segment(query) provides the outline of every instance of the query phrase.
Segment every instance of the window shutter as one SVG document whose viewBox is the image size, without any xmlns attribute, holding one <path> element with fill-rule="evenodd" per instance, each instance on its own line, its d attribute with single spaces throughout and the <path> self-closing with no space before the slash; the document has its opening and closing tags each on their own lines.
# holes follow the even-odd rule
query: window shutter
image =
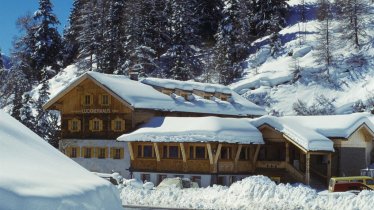
<svg viewBox="0 0 374 210">
<path fill-rule="evenodd" d="M 97 148 L 92 148 L 91 151 L 95 151 L 95 154 L 93 155 L 96 155 L 91 157 L 98 158 L 99 158 L 100 147 L 95 147 Z"/>
<path fill-rule="evenodd" d="M 77 120 L 77 127 L 78 129 L 76 130 L 81 131 L 81 120 Z"/>
<path fill-rule="evenodd" d="M 112 96 L 108 95 L 108 105 L 111 105 L 111 97 Z"/>
<path fill-rule="evenodd" d="M 75 147 L 77 148 L 76 152 L 77 150 L 77 158 L 81 157 L 80 156 L 80 147 Z"/>
<path fill-rule="evenodd" d="M 103 121 L 101 120 L 99 120 L 99 131 L 102 131 L 103 129 Z"/>
<path fill-rule="evenodd" d="M 120 148 L 120 159 L 123 159 L 124 157 L 124 149 L 122 148 Z"/>
<path fill-rule="evenodd" d="M 93 131 L 93 120 L 89 120 L 89 130 L 92 131 Z"/>
<path fill-rule="evenodd" d="M 65 150 L 65 152 L 66 156 L 71 157 L 71 147 L 67 147 Z"/>
<path fill-rule="evenodd" d="M 108 158 L 109 156 L 108 151 L 108 147 L 105 147 L 105 158 Z"/>
<path fill-rule="evenodd" d="M 85 157 L 86 155 L 86 147 L 82 147 L 81 150 L 82 150 L 81 154 L 82 152 L 82 157 Z"/>
<path fill-rule="evenodd" d="M 125 120 L 121 120 L 121 131 L 124 131 L 126 127 L 125 126 Z"/>
<path fill-rule="evenodd" d="M 95 157 L 95 148 L 93 147 L 88 147 L 91 148 L 91 157 Z"/>
<path fill-rule="evenodd" d="M 103 99 L 102 101 L 103 96 L 104 95 L 100 94 L 98 99 L 99 105 L 103 105 Z"/>
</svg>

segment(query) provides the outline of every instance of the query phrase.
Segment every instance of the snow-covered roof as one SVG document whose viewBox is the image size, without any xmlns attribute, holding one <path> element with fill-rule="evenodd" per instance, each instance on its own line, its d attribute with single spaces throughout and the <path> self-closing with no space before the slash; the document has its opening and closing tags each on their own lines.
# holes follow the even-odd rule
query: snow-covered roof
<svg viewBox="0 0 374 210">
<path fill-rule="evenodd" d="M 92 174 L 75 162 L 64 155 L 19 122 L 4 112 L 0 110 L 0 209 L 90 209 L 121 209 L 121 203 L 115 188 L 107 181 Z"/>
<path fill-rule="evenodd" d="M 261 132 L 256 128 L 246 119 L 225 118 L 213 117 L 154 117 L 147 123 L 137 130 L 129 134 L 125 134 L 117 138 L 120 141 L 140 141 L 163 142 L 213 142 L 239 143 L 246 144 L 264 144 Z"/>
<path fill-rule="evenodd" d="M 122 75 L 113 75 L 94 72 L 87 72 L 69 84 L 67 86 L 54 96 L 44 106 L 45 110 L 60 98 L 86 78 L 90 78 L 114 94 L 120 100 L 134 108 L 143 109 L 149 109 L 176 112 L 185 112 L 200 113 L 243 116 L 258 116 L 266 114 L 263 108 L 256 105 L 245 99 L 232 91 L 232 101 L 222 101 L 216 98 L 212 100 L 205 99 L 199 96 L 195 95 L 188 100 L 174 94 L 170 96 L 162 93 L 153 88 L 151 85 L 148 85 L 143 82 L 133 81 Z M 185 86 L 190 87 L 195 82 L 186 82 Z M 184 87 L 182 81 L 176 81 L 179 85 L 178 87 Z M 161 82 L 164 79 L 153 79 Z M 211 85 L 218 88 L 222 85 Z M 222 88 L 221 91 L 228 91 Z M 176 80 L 165 80 L 168 81 L 174 81 Z M 171 85 L 167 87 L 175 87 Z"/>
<path fill-rule="evenodd" d="M 141 80 L 142 83 L 147 84 L 153 86 L 161 87 L 171 89 L 179 89 L 187 91 L 198 90 L 211 93 L 215 93 L 215 92 L 227 94 L 231 94 L 232 90 L 228 87 L 223 85 L 217 84 L 202 83 L 198 82 L 190 81 L 181 81 L 169 79 L 151 78 L 146 78 Z"/>
<path fill-rule="evenodd" d="M 360 126 L 365 125 L 372 131 L 374 131 L 374 126 L 369 118 L 370 114 L 366 113 L 353 113 L 355 114 L 343 115 L 311 116 L 292 116 L 278 117 L 266 116 L 251 120 L 251 122 L 254 126 L 259 127 L 266 124 L 283 133 L 307 150 L 314 151 L 318 150 L 333 151 L 333 142 L 328 138 L 347 138 L 355 132 Z"/>
</svg>

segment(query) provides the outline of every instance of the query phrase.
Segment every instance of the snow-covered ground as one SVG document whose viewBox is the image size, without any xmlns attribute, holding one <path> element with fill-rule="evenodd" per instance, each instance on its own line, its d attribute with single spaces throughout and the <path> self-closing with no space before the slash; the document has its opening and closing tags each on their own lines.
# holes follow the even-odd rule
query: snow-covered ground
<svg viewBox="0 0 374 210">
<path fill-rule="evenodd" d="M 317 36 L 318 26 L 315 15 L 317 9 L 316 0 L 306 0 L 307 21 L 303 23 L 298 22 L 299 16 L 296 12 L 301 0 L 292 0 L 288 2 L 291 7 L 291 16 L 289 20 L 289 25 L 279 32 L 282 43 L 280 51 L 275 55 L 271 57 L 271 51 L 268 42 L 268 37 L 262 38 L 252 43 L 259 49 L 255 53 L 249 56 L 246 63 L 245 76 L 237 82 L 231 85 L 231 88 L 250 100 L 266 107 L 267 111 L 273 110 L 283 115 L 295 115 L 292 105 L 300 99 L 310 105 L 316 101 L 315 97 L 322 94 L 327 98 L 332 100 L 337 113 L 348 113 L 352 112 L 352 105 L 360 99 L 365 103 L 368 99 L 373 97 L 374 85 L 374 49 L 374 20 L 372 16 L 374 9 L 374 5 L 372 2 L 370 7 L 371 13 L 360 18 L 365 26 L 365 32 L 366 36 L 361 39 L 361 49 L 355 49 L 351 42 L 341 39 L 345 32 L 340 29 L 336 20 L 332 21 L 332 38 L 334 51 L 333 52 L 333 64 L 330 71 L 331 78 L 329 82 L 322 74 L 321 70 L 323 66 L 316 57 L 316 47 L 319 41 Z M 294 75 L 295 63 L 298 63 L 301 69 L 299 78 L 294 81 Z M 353 58 L 361 58 L 356 60 Z"/>
<path fill-rule="evenodd" d="M 0 209 L 8 210 L 17 209 L 36 209 L 40 210 L 61 209 L 73 210 L 92 209 L 122 209 L 118 190 L 107 181 L 91 173 L 64 155 L 19 122 L 0 110 Z"/>
<path fill-rule="evenodd" d="M 124 205 L 136 205 L 153 206 L 173 208 L 210 209 L 271 209 L 278 210 L 283 209 L 287 210 L 294 209 L 339 210 L 344 209 L 351 209 L 370 210 L 374 205 L 374 192 L 368 191 L 363 191 L 357 195 L 350 193 L 338 193 L 320 192 L 303 185 L 298 185 L 292 186 L 288 184 L 281 184 L 277 185 L 268 178 L 263 176 L 253 176 L 244 179 L 233 184 L 229 187 L 214 185 L 214 187 L 181 189 L 176 187 L 162 188 L 151 190 L 134 185 L 125 186 L 122 190 L 121 197 Z"/>
</svg>

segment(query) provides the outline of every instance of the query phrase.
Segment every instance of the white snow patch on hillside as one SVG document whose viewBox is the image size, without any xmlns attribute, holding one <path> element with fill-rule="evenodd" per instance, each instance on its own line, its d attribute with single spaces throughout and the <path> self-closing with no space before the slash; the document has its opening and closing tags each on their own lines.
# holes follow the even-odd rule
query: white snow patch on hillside
<svg viewBox="0 0 374 210">
<path fill-rule="evenodd" d="M 315 190 L 303 185 L 292 186 L 289 184 L 281 184 L 277 185 L 268 178 L 263 176 L 253 176 L 234 183 L 229 187 L 220 186 L 214 185 L 213 187 L 180 189 L 178 188 L 164 188 L 152 190 L 141 189 L 130 186 L 127 186 L 122 189 L 121 197 L 124 205 L 139 205 L 175 208 L 208 209 L 272 209 L 276 210 L 305 209 L 332 210 L 351 209 L 370 210 L 374 204 L 374 192 L 368 191 L 363 191 L 357 195 L 350 193 L 329 193 L 325 192 L 319 193 Z"/>
<path fill-rule="evenodd" d="M 64 155 L 23 125 L 2 111 L 0 112 L 0 209 L 36 209 L 40 210 L 61 209 L 66 209 L 70 210 L 75 209 L 121 209 L 121 206 L 117 189 L 108 182 L 92 174 Z"/>
<path fill-rule="evenodd" d="M 365 21 L 367 36 L 361 40 L 362 45 L 361 49 L 355 49 L 351 42 L 346 40 L 337 41 L 345 32 L 341 31 L 336 20 L 331 22 L 333 35 L 335 64 L 330 71 L 330 81 L 323 76 L 322 67 L 315 55 L 316 53 L 316 47 L 319 41 L 317 37 L 318 27 L 318 21 L 314 20 L 316 7 L 316 0 L 308 0 L 304 2 L 308 5 L 307 15 L 309 18 L 305 24 L 296 22 L 297 14 L 291 14 L 292 19 L 289 21 L 293 24 L 287 26 L 279 32 L 282 43 L 282 47 L 276 56 L 271 56 L 271 50 L 267 39 L 262 38 L 254 42 L 259 48 L 256 53 L 250 55 L 247 60 L 247 67 L 244 72 L 244 77 L 240 80 L 230 86 L 234 90 L 251 101 L 266 107 L 267 111 L 274 110 L 284 115 L 295 115 L 292 105 L 299 100 L 305 101 L 309 106 L 315 102 L 315 97 L 322 94 L 333 102 L 337 114 L 349 113 L 353 112 L 352 105 L 361 99 L 364 103 L 368 104 L 373 97 L 374 87 L 374 51 L 374 45 L 373 41 L 374 27 L 374 20 L 371 13 L 361 18 Z M 292 7 L 294 13 L 297 5 L 301 5 L 301 0 L 292 0 L 287 3 Z M 360 66 L 361 59 L 353 60 L 354 54 L 367 60 Z M 297 75 L 295 71 L 295 65 L 297 62 L 302 70 Z M 306 27 L 306 33 L 299 33 L 299 28 Z M 374 12 L 374 4 L 371 4 L 371 12 Z"/>
</svg>

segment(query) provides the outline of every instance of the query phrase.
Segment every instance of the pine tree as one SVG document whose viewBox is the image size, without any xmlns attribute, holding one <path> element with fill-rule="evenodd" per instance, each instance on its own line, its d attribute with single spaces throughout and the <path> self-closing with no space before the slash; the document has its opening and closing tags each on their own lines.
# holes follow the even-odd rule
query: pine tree
<svg viewBox="0 0 374 210">
<path fill-rule="evenodd" d="M 325 67 L 324 71 L 326 71 L 328 77 L 330 73 L 329 69 L 332 64 L 333 56 L 333 49 L 331 29 L 331 19 L 332 15 L 331 8 L 331 3 L 327 0 L 319 0 L 319 8 L 318 12 L 319 26 L 318 25 L 319 32 L 317 36 L 318 42 L 318 43 L 315 49 L 315 55 L 319 61 L 319 63 L 323 63 Z"/>
<path fill-rule="evenodd" d="M 21 105 L 22 103 L 22 107 L 20 110 L 21 122 L 27 127 L 32 130 L 34 131 L 36 123 L 34 115 L 33 117 L 32 109 L 35 105 L 35 103 L 33 99 L 31 97 L 29 93 L 25 93 L 22 100 Z"/>
<path fill-rule="evenodd" d="M 61 59 L 61 48 L 62 50 L 61 38 L 57 30 L 57 25 L 60 24 L 57 18 L 53 13 L 52 6 L 50 0 L 39 0 L 39 8 L 34 14 L 34 18 L 37 24 L 31 29 L 34 41 L 32 56 L 33 63 L 32 68 L 33 66 L 34 71 L 37 71 L 37 77 L 38 81 L 42 81 L 42 76 L 41 69 L 48 67 L 52 67 L 53 70 L 60 70 L 59 62 Z M 55 75 L 48 75 L 49 77 Z"/>
<path fill-rule="evenodd" d="M 351 40 L 353 44 L 356 48 L 359 48 L 361 44 L 361 39 L 366 36 L 364 22 L 364 18 L 363 20 L 362 16 L 368 13 L 368 6 L 365 0 L 343 0 L 339 3 L 341 3 L 341 14 L 340 23 L 342 30 L 343 32 L 344 30 L 343 37 L 344 39 Z"/>
<path fill-rule="evenodd" d="M 82 0 L 74 0 L 72 10 L 69 17 L 69 24 L 64 30 L 62 43 L 63 45 L 63 66 L 66 66 L 72 64 L 78 57 L 79 52 L 80 44 L 78 41 L 79 34 L 82 30 L 81 25 L 82 27 L 81 20 L 81 13 L 84 5 Z"/>
<path fill-rule="evenodd" d="M 234 81 L 234 79 L 239 77 L 242 72 L 242 68 L 240 63 L 248 54 L 248 47 L 250 44 L 246 38 L 247 38 L 246 34 L 249 34 L 250 27 L 249 26 L 249 21 L 242 21 L 245 20 L 245 12 L 247 9 L 245 4 L 239 0 L 225 0 L 224 3 L 223 17 L 220 23 L 216 39 L 215 53 L 216 63 L 215 69 L 219 75 L 219 83 L 227 85 Z"/>
<path fill-rule="evenodd" d="M 103 53 L 102 51 L 103 58 L 102 65 L 102 69 L 104 73 L 111 73 L 120 71 L 122 64 L 120 63 L 121 59 L 125 56 L 124 47 L 123 49 L 122 44 L 125 40 L 125 16 L 124 18 L 125 10 L 125 0 L 114 0 L 109 3 L 110 6 L 109 13 L 106 19 L 106 27 L 103 36 Z"/>
<path fill-rule="evenodd" d="M 193 5 L 191 2 L 184 0 L 171 0 L 171 8 L 172 14 L 170 19 L 171 33 L 171 47 L 167 53 L 169 57 L 170 61 L 170 75 L 173 79 L 182 80 L 187 80 L 191 79 L 198 74 L 201 70 L 202 65 L 200 60 L 195 56 L 196 52 L 192 45 L 197 44 L 199 38 L 196 34 L 196 24 L 194 24 L 196 20 L 193 16 Z"/>
</svg>

